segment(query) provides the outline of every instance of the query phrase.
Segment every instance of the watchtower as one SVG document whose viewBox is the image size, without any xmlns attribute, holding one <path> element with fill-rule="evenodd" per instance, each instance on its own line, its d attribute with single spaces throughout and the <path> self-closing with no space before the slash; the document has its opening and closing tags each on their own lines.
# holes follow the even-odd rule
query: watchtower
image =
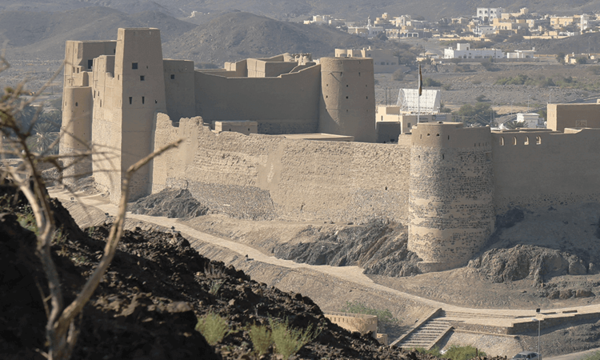
<svg viewBox="0 0 600 360">
<path fill-rule="evenodd" d="M 376 142 L 374 76 L 373 63 L 372 59 L 321 58 L 321 87 L 322 91 L 319 109 L 319 132 L 343 135 L 353 136 L 356 141 L 371 142 Z"/>
<path fill-rule="evenodd" d="M 493 231 L 495 220 L 493 202 L 493 177 L 491 135 L 489 127 L 473 128 L 463 128 L 462 123 L 437 123 L 421 123 L 412 128 L 412 139 L 409 196 L 409 230 L 408 249 L 418 254 L 424 261 L 418 264 L 422 272 L 440 271 L 454 268 L 464 265 L 485 243 Z"/>
<path fill-rule="evenodd" d="M 100 154 L 94 156 L 93 167 L 95 181 L 110 189 L 112 202 L 117 202 L 120 197 L 121 182 L 129 166 L 146 156 L 153 150 L 152 134 L 154 130 L 156 112 L 166 112 L 166 104 L 164 74 L 160 33 L 158 29 L 150 28 L 139 29 L 135 28 L 124 29 L 119 28 L 115 56 L 100 56 L 94 60 L 93 93 L 94 99 L 93 142 L 99 146 Z M 130 184 L 130 200 L 134 200 L 149 193 L 151 183 L 149 166 L 145 166 L 137 172 Z"/>
</svg>

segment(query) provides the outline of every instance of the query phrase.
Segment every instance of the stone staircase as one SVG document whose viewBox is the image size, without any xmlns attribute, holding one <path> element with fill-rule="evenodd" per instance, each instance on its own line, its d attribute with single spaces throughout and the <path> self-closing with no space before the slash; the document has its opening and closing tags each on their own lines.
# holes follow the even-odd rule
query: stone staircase
<svg viewBox="0 0 600 360">
<path fill-rule="evenodd" d="M 395 344 L 397 347 L 406 348 L 422 348 L 429 350 L 435 346 L 452 328 L 450 322 L 445 320 L 442 318 L 430 318 L 415 329 Z"/>
</svg>

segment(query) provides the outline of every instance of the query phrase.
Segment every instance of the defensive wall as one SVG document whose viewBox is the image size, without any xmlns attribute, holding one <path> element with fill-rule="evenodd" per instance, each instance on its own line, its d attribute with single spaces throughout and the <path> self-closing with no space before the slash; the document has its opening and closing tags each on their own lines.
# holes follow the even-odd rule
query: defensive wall
<svg viewBox="0 0 600 360">
<path fill-rule="evenodd" d="M 492 145 L 494 176 L 494 206 L 496 214 L 502 214 L 515 207 L 526 208 L 555 208 L 583 202 L 600 202 L 600 129 L 592 128 L 578 129 L 566 128 L 564 134 L 543 129 L 523 129 L 519 131 L 509 130 L 492 133 Z"/>
<path fill-rule="evenodd" d="M 600 131 L 596 105 L 549 105 L 550 130 L 526 129 L 493 132 L 488 128 L 465 128 L 459 123 L 429 122 L 412 125 L 412 134 L 399 134 L 396 144 L 376 144 L 373 64 L 370 59 L 324 58 L 316 65 L 305 55 L 283 55 L 266 59 L 249 59 L 226 65 L 225 70 L 197 71 L 191 61 L 163 59 L 158 29 L 119 29 L 117 42 L 67 42 L 65 78 L 61 154 L 81 154 L 93 143 L 97 152 L 90 162 L 80 162 L 70 168 L 66 175 L 93 173 L 96 182 L 110 191 L 111 202 L 119 200 L 121 179 L 129 166 L 153 150 L 183 137 L 186 143 L 145 166 L 133 180 L 131 200 L 168 187 L 185 188 L 212 209 L 247 219 L 319 220 L 354 223 L 382 217 L 409 226 L 409 248 L 422 258 L 421 271 L 437 271 L 461 266 L 479 251 L 494 230 L 496 217 L 514 208 L 547 208 L 600 200 Z M 243 133 L 216 130 L 241 129 Z M 64 161 L 73 164 L 76 157 Z M 304 132 L 320 134 L 299 135 Z"/>
<path fill-rule="evenodd" d="M 168 186 L 189 188 L 193 195 L 219 207 L 224 203 L 249 210 L 239 216 L 249 218 L 279 217 L 292 220 L 326 220 L 348 222 L 364 222 L 377 217 L 383 217 L 406 224 L 408 193 L 410 143 L 391 146 L 386 144 L 351 142 L 313 141 L 289 139 L 284 136 L 256 134 L 245 135 L 234 132 L 215 132 L 203 124 L 201 118 L 181 119 L 177 125 L 164 114 L 158 114 L 155 135 L 155 148 L 180 138 L 187 139 L 183 145 L 154 160 L 153 170 L 152 193 L 158 192 Z M 239 202 L 252 202 L 256 205 L 251 207 Z"/>
</svg>

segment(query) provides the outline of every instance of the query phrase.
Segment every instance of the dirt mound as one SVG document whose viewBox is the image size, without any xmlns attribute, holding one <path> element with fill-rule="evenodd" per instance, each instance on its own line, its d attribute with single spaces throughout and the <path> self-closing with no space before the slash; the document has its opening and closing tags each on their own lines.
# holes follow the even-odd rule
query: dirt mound
<svg viewBox="0 0 600 360">
<path fill-rule="evenodd" d="M 534 279 L 537 283 L 542 283 L 550 277 L 564 275 L 583 275 L 587 274 L 589 270 L 594 271 L 594 269 L 588 269 L 587 265 L 578 257 L 569 253 L 537 246 L 525 245 L 518 245 L 511 248 L 499 248 L 488 250 L 481 256 L 469 262 L 468 267 L 479 269 L 482 274 L 493 282 L 498 283 L 521 280 L 528 277 Z"/>
<path fill-rule="evenodd" d="M 187 189 L 177 189 L 173 190 L 169 189 L 165 189 L 158 193 L 150 195 L 139 200 L 129 206 L 129 210 L 135 214 L 141 214 L 153 216 L 162 216 L 170 218 L 190 218 L 205 215 L 210 209 L 197 201 Z"/>
<path fill-rule="evenodd" d="M 365 274 L 383 275 L 395 277 L 400 276 L 408 276 L 419 273 L 416 263 L 420 260 L 417 255 L 407 249 L 408 238 L 406 228 L 399 224 L 391 224 L 386 220 L 377 219 L 363 225 L 349 226 L 333 232 L 323 232 L 315 233 L 316 241 L 308 243 L 288 243 L 279 245 L 274 251 L 274 255 L 279 258 L 315 265 L 348 266 L 359 266 L 365 269 Z"/>
</svg>

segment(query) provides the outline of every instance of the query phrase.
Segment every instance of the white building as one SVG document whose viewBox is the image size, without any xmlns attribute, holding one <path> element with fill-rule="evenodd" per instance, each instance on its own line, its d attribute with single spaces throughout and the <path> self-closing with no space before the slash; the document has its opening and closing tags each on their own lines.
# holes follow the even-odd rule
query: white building
<svg viewBox="0 0 600 360">
<path fill-rule="evenodd" d="M 510 59 L 521 59 L 534 58 L 535 51 L 535 47 L 530 50 L 516 50 L 513 52 L 508 53 L 507 52 L 506 57 Z"/>
<path fill-rule="evenodd" d="M 314 15 L 312 20 L 306 20 L 305 19 L 304 24 L 317 24 L 324 25 L 329 24 L 330 19 L 331 21 L 331 16 L 329 15 Z"/>
<path fill-rule="evenodd" d="M 580 18 L 580 32 L 583 32 L 589 28 L 589 22 L 590 16 L 586 14 L 582 14 Z"/>
<path fill-rule="evenodd" d="M 500 18 L 502 13 L 504 12 L 504 8 L 477 8 L 477 10 L 476 17 L 480 19 L 485 21 L 489 21 L 496 18 Z"/>
<path fill-rule="evenodd" d="M 505 57 L 504 53 L 499 49 L 471 49 L 470 44 L 468 43 L 457 43 L 457 49 L 448 48 L 444 50 L 444 59 L 460 58 L 465 59 L 482 59 L 489 58 L 500 59 Z"/>
<path fill-rule="evenodd" d="M 544 128 L 546 127 L 544 123 L 543 118 L 540 118 L 538 113 L 518 113 L 517 116 L 516 122 L 518 123 L 522 123 L 524 128 Z"/>
</svg>

